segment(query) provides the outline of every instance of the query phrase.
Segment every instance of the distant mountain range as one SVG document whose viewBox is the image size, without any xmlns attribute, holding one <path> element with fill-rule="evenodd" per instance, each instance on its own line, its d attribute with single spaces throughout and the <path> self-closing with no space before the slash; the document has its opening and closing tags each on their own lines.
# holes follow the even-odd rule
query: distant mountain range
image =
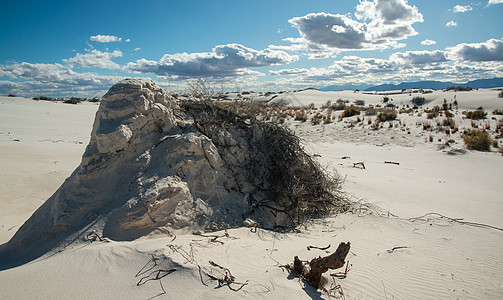
<svg viewBox="0 0 503 300">
<path fill-rule="evenodd" d="M 351 84 L 345 85 L 335 85 L 324 87 L 319 90 L 326 91 L 349 90 L 357 90 L 355 89 L 370 91 L 395 90 L 410 89 L 414 88 L 427 89 L 444 89 L 448 87 L 455 86 L 459 86 L 475 88 L 486 88 L 503 87 L 503 78 L 494 78 L 492 79 L 482 79 L 470 81 L 463 84 L 451 82 L 435 81 L 427 81 L 407 82 L 403 82 L 399 84 L 384 84 L 375 86 L 365 85 L 356 86 Z"/>
</svg>

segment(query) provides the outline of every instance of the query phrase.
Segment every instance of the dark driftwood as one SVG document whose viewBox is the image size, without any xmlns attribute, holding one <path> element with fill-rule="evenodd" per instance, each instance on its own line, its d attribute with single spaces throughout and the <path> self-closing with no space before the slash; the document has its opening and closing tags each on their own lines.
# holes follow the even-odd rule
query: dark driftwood
<svg viewBox="0 0 503 300">
<path fill-rule="evenodd" d="M 330 269 L 337 269 L 343 267 L 345 264 L 345 259 L 350 249 L 350 242 L 346 243 L 342 242 L 334 253 L 328 256 L 324 257 L 320 257 L 312 259 L 309 263 L 310 269 L 309 273 L 306 275 L 306 279 L 313 287 L 320 288 L 321 286 L 321 278 L 322 274 Z"/>
<path fill-rule="evenodd" d="M 348 241 L 347 243 L 341 242 L 338 247 L 336 251 L 332 254 L 328 256 L 324 257 L 320 257 L 312 259 L 309 263 L 304 263 L 296 256 L 294 257 L 294 261 L 293 265 L 286 265 L 280 266 L 286 268 L 297 273 L 301 277 L 305 279 L 309 284 L 316 288 L 322 288 L 321 280 L 322 274 L 331 269 L 337 269 L 343 267 L 345 264 L 345 259 L 350 249 L 350 244 Z"/>
</svg>

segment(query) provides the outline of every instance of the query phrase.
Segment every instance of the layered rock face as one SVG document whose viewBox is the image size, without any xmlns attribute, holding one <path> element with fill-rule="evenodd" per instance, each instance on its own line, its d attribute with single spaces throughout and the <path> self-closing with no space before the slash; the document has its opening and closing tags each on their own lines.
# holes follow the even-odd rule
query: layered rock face
<svg viewBox="0 0 503 300">
<path fill-rule="evenodd" d="M 214 229 L 241 225 L 245 218 L 250 217 L 269 225 L 282 224 L 286 218 L 250 205 L 250 194 L 263 179 L 253 178 L 246 169 L 250 162 L 249 136 L 245 137 L 242 130 L 216 128 L 210 138 L 195 126 L 194 116 L 181 109 L 176 101 L 149 79 L 127 79 L 113 86 L 104 97 L 97 112 L 90 140 L 79 166 L 51 198 L 47 200 L 20 229 L 12 239 L 0 249 L 2 255 L 36 257 L 71 238 L 77 238 L 92 229 L 109 238 L 119 240 L 130 240 L 154 232 L 157 228 L 164 231 Z M 267 198 L 264 194 L 256 192 L 255 197 Z"/>
</svg>

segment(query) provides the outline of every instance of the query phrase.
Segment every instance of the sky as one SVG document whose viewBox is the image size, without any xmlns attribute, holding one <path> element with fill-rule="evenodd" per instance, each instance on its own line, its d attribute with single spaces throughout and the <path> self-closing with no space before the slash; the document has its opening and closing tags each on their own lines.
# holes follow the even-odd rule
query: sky
<svg viewBox="0 0 503 300">
<path fill-rule="evenodd" d="M 127 77 L 150 78 L 171 92 L 185 93 L 189 82 L 198 78 L 204 79 L 210 88 L 229 91 L 275 91 L 345 85 L 363 86 L 424 80 L 452 81 L 462 83 L 476 79 L 503 77 L 503 0 L 310 0 L 249 0 L 186 0 L 182 1 L 156 0 L 113 0 L 59 1 L 18 0 L 2 2 L 2 16 L 0 20 L 0 95 L 39 96 L 101 96 L 114 84 Z"/>
</svg>

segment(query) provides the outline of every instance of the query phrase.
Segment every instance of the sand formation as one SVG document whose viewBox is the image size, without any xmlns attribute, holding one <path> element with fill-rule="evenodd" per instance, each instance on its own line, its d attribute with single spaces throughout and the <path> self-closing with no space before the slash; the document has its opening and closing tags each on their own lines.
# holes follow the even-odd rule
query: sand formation
<svg viewBox="0 0 503 300">
<path fill-rule="evenodd" d="M 279 126 L 236 115 L 199 100 L 179 102 L 150 80 L 138 79 L 127 79 L 111 87 L 105 96 L 96 115 L 90 141 L 83 156 L 81 164 L 55 193 L 32 216 L 0 251 L 6 260 L 13 262 L 19 257 L 29 260 L 39 256 L 59 245 L 78 239 L 93 230 L 99 235 L 115 240 L 131 240 L 145 235 L 162 232 L 205 230 L 214 230 L 242 225 L 244 220 L 250 218 L 265 228 L 289 227 L 296 224 L 309 214 L 319 214 L 335 209 L 342 211 L 348 206 L 337 194 L 338 182 L 324 173 L 302 148 L 297 138 L 287 130 Z"/>
</svg>

